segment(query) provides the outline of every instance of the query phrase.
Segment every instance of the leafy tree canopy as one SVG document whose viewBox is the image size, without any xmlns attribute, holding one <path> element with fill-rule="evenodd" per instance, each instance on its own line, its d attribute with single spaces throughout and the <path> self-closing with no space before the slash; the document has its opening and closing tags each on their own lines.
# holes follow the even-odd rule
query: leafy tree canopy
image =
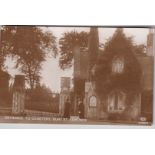
<svg viewBox="0 0 155 155">
<path fill-rule="evenodd" d="M 2 52 L 5 53 L 9 54 L 15 58 L 17 59 L 16 68 L 19 68 L 21 72 L 25 74 L 27 81 L 32 89 L 34 88 L 35 83 L 39 81 L 40 77 L 40 73 L 41 67 L 42 62 L 45 61 L 47 55 L 50 56 L 48 55 L 56 56 L 57 52 L 55 37 L 52 33 L 47 31 L 42 31 L 44 30 L 40 28 L 35 26 L 4 26 L 2 30 Z"/>
<path fill-rule="evenodd" d="M 60 68 L 64 69 L 69 68 L 73 65 L 72 62 L 74 53 L 73 52 L 75 46 L 77 45 L 81 47 L 88 47 L 88 33 L 83 31 L 82 32 L 72 31 L 70 32 L 65 32 L 62 37 L 62 39 L 61 37 L 59 41 L 60 53 L 60 57 L 59 62 Z"/>
</svg>

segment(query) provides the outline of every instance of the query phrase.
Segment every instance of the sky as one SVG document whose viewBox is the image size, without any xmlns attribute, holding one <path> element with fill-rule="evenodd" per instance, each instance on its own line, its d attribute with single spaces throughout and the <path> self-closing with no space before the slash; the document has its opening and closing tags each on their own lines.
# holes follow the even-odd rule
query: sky
<svg viewBox="0 0 155 155">
<path fill-rule="evenodd" d="M 58 63 L 59 57 L 55 58 L 47 58 L 45 62 L 43 63 L 41 73 L 42 78 L 41 79 L 41 84 L 45 84 L 48 87 L 53 91 L 56 92 L 60 92 L 60 78 L 63 77 L 72 77 L 73 75 L 73 68 L 69 69 L 68 69 L 64 71 L 60 69 Z M 138 44 L 142 44 L 140 43 L 146 44 L 147 36 L 149 29 L 147 28 L 124 28 L 124 33 L 128 36 L 133 36 L 133 41 Z M 85 31 L 89 32 L 89 28 L 85 27 L 50 27 L 46 28 L 42 28 L 45 30 L 52 31 L 52 33 L 56 36 L 57 40 L 57 42 L 64 32 L 68 32 L 74 30 L 81 32 L 79 31 Z M 99 33 L 99 39 L 100 43 L 105 43 L 108 38 L 112 36 L 115 30 L 115 28 L 100 28 L 98 29 Z M 8 71 L 11 75 L 13 78 L 15 74 L 21 74 L 18 70 L 14 68 L 15 64 L 15 60 L 10 59 L 12 58 L 7 58 L 6 63 L 5 62 Z"/>
</svg>

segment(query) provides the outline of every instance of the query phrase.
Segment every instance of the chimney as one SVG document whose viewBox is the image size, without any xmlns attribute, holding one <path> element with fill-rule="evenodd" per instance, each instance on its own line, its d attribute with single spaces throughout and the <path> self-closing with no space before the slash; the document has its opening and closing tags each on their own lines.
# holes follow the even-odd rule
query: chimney
<svg viewBox="0 0 155 155">
<path fill-rule="evenodd" d="M 96 27 L 91 27 L 90 30 L 89 37 L 88 50 L 89 64 L 89 79 L 91 75 L 91 70 L 96 63 L 98 55 L 99 49 L 99 43 L 98 28 Z"/>
</svg>

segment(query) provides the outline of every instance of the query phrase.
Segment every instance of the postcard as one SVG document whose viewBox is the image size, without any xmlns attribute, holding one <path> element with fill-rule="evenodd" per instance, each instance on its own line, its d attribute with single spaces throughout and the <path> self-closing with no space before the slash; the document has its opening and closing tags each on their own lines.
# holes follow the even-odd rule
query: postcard
<svg viewBox="0 0 155 155">
<path fill-rule="evenodd" d="M 13 25 L 1 25 L 0 28 L 0 123 L 18 123 L 61 124 L 84 124 L 104 125 L 111 124 L 115 125 L 119 124 L 124 125 L 151 125 L 153 121 L 153 77 L 155 42 L 155 27 L 113 26 L 57 26 Z"/>
</svg>

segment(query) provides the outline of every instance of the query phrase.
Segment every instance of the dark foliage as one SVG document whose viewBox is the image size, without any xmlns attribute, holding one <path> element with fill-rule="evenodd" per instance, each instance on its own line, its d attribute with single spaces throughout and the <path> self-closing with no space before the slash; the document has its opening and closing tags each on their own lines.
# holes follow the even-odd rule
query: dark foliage
<svg viewBox="0 0 155 155">
<path fill-rule="evenodd" d="M 96 82 L 97 90 L 97 91 L 100 95 L 105 94 L 114 89 L 122 89 L 125 91 L 131 91 L 129 90 L 135 91 L 139 91 L 141 88 L 141 70 L 140 65 L 134 54 L 134 47 L 131 38 L 126 37 L 124 33 L 123 34 L 123 29 L 119 28 L 118 28 L 114 34 L 112 38 L 111 38 L 106 42 L 104 50 L 98 59 L 97 64 L 95 68 L 95 73 L 94 77 Z M 118 74 L 113 74 L 112 71 L 112 63 L 114 59 L 117 55 L 117 57 L 119 56 L 123 58 L 124 60 L 124 69 L 122 73 Z"/>
<path fill-rule="evenodd" d="M 26 90 L 26 95 L 25 108 L 31 110 L 37 110 L 47 112 L 53 112 L 55 113 L 59 111 L 59 94 L 55 93 L 53 93 L 50 89 L 43 85 L 42 86 L 38 86 L 34 89 L 33 90 L 29 89 Z"/>
<path fill-rule="evenodd" d="M 51 32 L 46 31 L 46 32 L 41 29 L 41 28 L 34 26 L 4 26 L 2 32 L 2 53 L 6 53 L 11 55 L 11 56 L 17 60 L 16 66 L 21 72 L 25 74 L 27 82 L 33 90 L 35 83 L 39 81 L 40 76 L 41 65 L 43 61 L 45 61 L 46 56 L 50 54 L 54 57 L 57 53 L 56 43 L 55 39 L 56 39 Z"/>
<path fill-rule="evenodd" d="M 138 56 L 146 56 L 145 50 L 146 52 L 146 46 L 143 44 L 139 44 L 141 45 L 134 45 L 133 48 L 133 52 Z"/>
<path fill-rule="evenodd" d="M 70 32 L 65 32 L 62 37 L 62 39 L 61 37 L 59 41 L 60 53 L 60 57 L 59 62 L 60 68 L 64 69 L 69 68 L 74 64 L 72 62 L 74 54 L 73 51 L 75 46 L 77 45 L 81 47 L 88 47 L 88 33 L 83 31 L 81 32 L 72 31 Z"/>
</svg>

